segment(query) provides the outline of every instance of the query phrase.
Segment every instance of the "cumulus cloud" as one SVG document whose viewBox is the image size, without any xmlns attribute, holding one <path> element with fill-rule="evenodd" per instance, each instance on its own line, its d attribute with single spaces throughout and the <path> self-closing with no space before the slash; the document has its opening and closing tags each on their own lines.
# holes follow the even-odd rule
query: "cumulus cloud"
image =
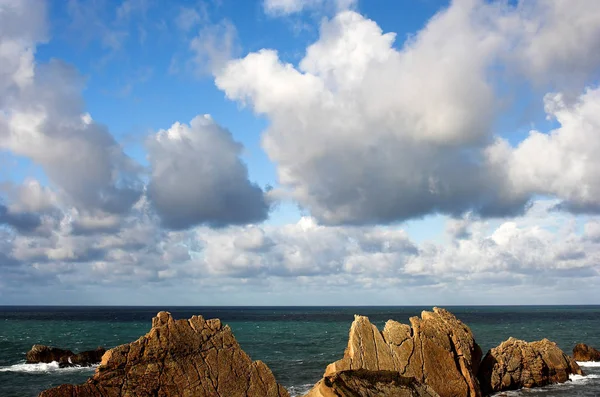
<svg viewBox="0 0 600 397">
<path fill-rule="evenodd" d="M 498 216 L 522 212 L 534 191 L 513 189 L 503 165 L 495 162 L 489 146 L 494 139 L 494 126 L 504 99 L 496 82 L 506 78 L 531 79 L 530 71 L 524 65 L 535 64 L 535 75 L 539 80 L 565 90 L 574 88 L 572 80 L 555 78 L 566 74 L 560 62 L 583 62 L 577 73 L 585 82 L 594 76 L 600 60 L 583 50 L 576 38 L 584 39 L 588 48 L 597 48 L 599 7 L 591 2 L 569 9 L 569 15 L 580 22 L 574 32 L 570 30 L 563 35 L 553 32 L 565 30 L 567 25 L 555 15 L 567 4 L 563 2 L 534 2 L 515 5 L 477 1 L 456 1 L 433 17 L 421 31 L 406 41 L 400 51 L 394 47 L 395 33 L 384 33 L 376 23 L 353 11 L 343 11 L 332 19 L 323 22 L 319 39 L 311 45 L 297 67 L 281 62 L 276 51 L 265 49 L 230 62 L 216 77 L 216 83 L 229 98 L 251 106 L 256 113 L 267 116 L 271 124 L 263 135 L 263 147 L 278 167 L 279 181 L 291 196 L 320 221 L 331 224 L 385 223 L 417 217 L 434 212 L 458 215 L 470 211 L 480 214 Z"/>
<path fill-rule="evenodd" d="M 597 154 L 600 150 L 600 140 L 597 135 L 600 130 L 600 88 L 588 89 L 574 104 L 566 104 L 562 94 L 548 94 L 545 98 L 545 108 L 549 118 L 554 119 L 559 124 L 558 128 L 546 133 L 534 130 L 529 133 L 528 137 L 513 148 L 504 140 L 499 140 L 490 150 L 490 158 L 500 167 L 505 165 L 510 189 L 525 194 L 544 194 L 562 198 L 561 208 L 578 212 L 598 212 L 600 208 L 600 159 Z"/>
<path fill-rule="evenodd" d="M 240 158 L 242 145 L 234 141 L 230 133 L 214 122 L 209 115 L 195 117 L 189 124 L 174 123 L 168 130 L 161 130 L 147 141 L 148 154 L 151 170 L 151 178 L 148 188 L 148 195 L 163 223 L 168 228 L 181 229 L 200 224 L 206 224 L 216 226 L 259 222 L 266 219 L 269 210 L 262 189 L 249 181 L 247 168 Z"/>
<path fill-rule="evenodd" d="M 75 234 L 67 218 L 62 222 L 50 239 L 36 235 L 19 235 L 1 240 L 4 267 L 0 265 L 0 273 L 34 282 L 60 284 L 64 289 L 98 284 L 110 284 L 112 288 L 153 283 L 157 289 L 187 282 L 224 290 L 233 286 L 246 290 L 254 284 L 267 291 L 285 284 L 290 293 L 323 293 L 323 287 L 331 288 L 331 296 L 349 288 L 356 292 L 390 290 L 397 294 L 399 289 L 429 286 L 428 294 L 434 293 L 445 299 L 466 291 L 485 290 L 492 295 L 516 285 L 531 287 L 537 284 L 554 285 L 583 278 L 591 285 L 600 285 L 600 243 L 597 217 L 585 220 L 582 233 L 574 226 L 575 216 L 555 211 L 556 201 L 538 201 L 522 216 L 497 222 L 471 218 L 465 220 L 464 232 L 455 235 L 451 244 L 440 242 L 415 243 L 406 231 L 394 226 L 328 226 L 317 223 L 314 218 L 304 217 L 297 223 L 278 226 L 270 225 L 231 226 L 218 230 L 203 226 L 184 231 L 166 231 L 158 227 L 148 203 L 137 204 L 118 232 L 99 235 Z M 40 275 L 53 276 L 49 281 Z"/>
<path fill-rule="evenodd" d="M 114 213 L 125 213 L 138 199 L 141 192 L 135 164 L 124 154 L 121 148 L 104 126 L 94 122 L 85 111 L 81 93 L 84 81 L 73 68 L 59 61 L 53 60 L 46 64 L 35 65 L 33 58 L 36 44 L 40 39 L 40 26 L 44 26 L 44 5 L 34 1 L 0 2 L 0 48 L 8 48 L 10 52 L 0 51 L 0 56 L 12 59 L 7 65 L 1 62 L 3 68 L 13 68 L 0 75 L 0 96 L 9 99 L 0 104 L 0 148 L 30 159 L 42 166 L 47 176 L 73 204 L 83 209 L 98 210 Z M 20 60 L 15 65 L 14 59 Z"/>
</svg>

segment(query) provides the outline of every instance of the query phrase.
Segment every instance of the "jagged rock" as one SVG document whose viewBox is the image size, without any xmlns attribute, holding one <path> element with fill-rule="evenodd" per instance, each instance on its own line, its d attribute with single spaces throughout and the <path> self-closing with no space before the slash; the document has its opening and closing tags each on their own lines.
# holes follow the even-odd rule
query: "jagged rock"
<svg viewBox="0 0 600 397">
<path fill-rule="evenodd" d="M 482 391 L 484 395 L 490 394 L 495 392 L 525 388 L 539 387 L 555 383 L 562 383 L 568 380 L 570 374 L 583 374 L 577 363 L 563 352 L 555 343 L 545 339 L 530 343 L 513 338 L 509 339 L 487 353 L 480 366 L 478 376 Z"/>
<path fill-rule="evenodd" d="M 581 343 L 575 346 L 573 350 L 573 358 L 574 360 L 583 362 L 588 361 L 600 361 L 600 351 L 585 344 Z"/>
<path fill-rule="evenodd" d="M 440 397 L 459 396 L 480 397 L 480 391 L 476 375 L 482 354 L 480 347 L 476 344 L 470 329 L 453 315 L 444 309 L 434 308 L 432 312 L 423 311 L 421 317 L 411 317 L 410 322 L 413 327 L 389 320 L 381 332 L 364 316 L 356 316 L 350 330 L 348 346 L 342 359 L 329 365 L 325 372 L 325 378 L 338 372 L 347 370 L 366 369 L 372 371 L 394 371 L 405 377 L 414 377 L 417 382 L 429 385 Z"/>
<path fill-rule="evenodd" d="M 73 352 L 69 350 L 65 350 L 53 347 L 42 345 L 34 344 L 30 351 L 26 353 L 26 361 L 28 364 L 43 363 L 50 363 L 55 361 L 58 362 L 69 357 L 74 356 Z"/>
<path fill-rule="evenodd" d="M 45 363 L 58 362 L 60 367 L 81 366 L 89 366 L 97 364 L 101 361 L 102 357 L 106 350 L 101 347 L 91 351 L 86 351 L 76 354 L 71 351 L 43 345 L 39 345 L 35 344 L 32 348 L 26 355 L 26 362 L 30 364 L 39 363 Z"/>
<path fill-rule="evenodd" d="M 59 365 L 62 369 L 64 367 L 81 366 L 89 366 L 100 363 L 104 354 L 107 350 L 103 347 L 99 347 L 95 350 L 85 351 L 71 356 L 63 357 L 59 360 Z"/>
<path fill-rule="evenodd" d="M 396 371 L 371 371 L 365 369 L 351 370 L 341 371 L 325 377 L 315 385 L 315 386 L 305 397 L 379 397 L 383 396 L 406 397 L 439 397 L 437 393 L 428 386 L 420 383 L 412 377 L 403 377 Z"/>
<path fill-rule="evenodd" d="M 228 326 L 223 326 L 219 319 L 205 320 L 200 316 L 194 316 L 188 320 L 174 320 L 169 312 L 160 312 L 152 321 L 152 327 L 149 333 L 132 343 L 119 346 L 106 352 L 93 377 L 82 385 L 64 385 L 42 392 L 39 397 L 128 397 L 132 396 L 191 397 L 225 396 L 230 397 L 289 397 L 287 391 L 277 383 L 270 369 L 261 361 L 253 361 L 240 347 Z"/>
</svg>

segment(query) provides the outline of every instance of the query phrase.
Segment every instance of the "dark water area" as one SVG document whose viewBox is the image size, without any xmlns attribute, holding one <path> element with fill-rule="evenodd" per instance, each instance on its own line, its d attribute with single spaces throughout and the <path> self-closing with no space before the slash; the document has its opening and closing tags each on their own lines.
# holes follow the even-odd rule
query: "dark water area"
<svg viewBox="0 0 600 397">
<path fill-rule="evenodd" d="M 365 315 L 381 329 L 388 318 L 407 323 L 409 318 L 432 307 L 50 307 L 0 307 L 0 397 L 21 397 L 36 396 L 41 390 L 64 383 L 81 383 L 94 373 L 92 368 L 57 369 L 53 364 L 25 365 L 25 354 L 33 344 L 45 344 L 77 351 L 94 349 L 98 346 L 112 347 L 135 340 L 150 330 L 151 319 L 160 310 L 170 311 L 175 318 L 187 318 L 198 314 L 207 318 L 219 318 L 231 327 L 242 348 L 255 360 L 260 359 L 272 369 L 278 381 L 289 389 L 292 395 L 299 395 L 304 392 L 322 376 L 326 365 L 342 357 L 347 341 L 349 328 L 355 314 Z M 581 342 L 600 348 L 600 306 L 456 306 L 447 308 L 472 329 L 484 352 L 512 336 L 529 341 L 547 338 L 557 343 L 569 355 L 575 344 Z M 600 396 L 600 366 L 585 363 L 584 370 L 590 375 L 565 384 L 534 390 L 512 392 L 508 395 L 543 396 Z"/>
</svg>

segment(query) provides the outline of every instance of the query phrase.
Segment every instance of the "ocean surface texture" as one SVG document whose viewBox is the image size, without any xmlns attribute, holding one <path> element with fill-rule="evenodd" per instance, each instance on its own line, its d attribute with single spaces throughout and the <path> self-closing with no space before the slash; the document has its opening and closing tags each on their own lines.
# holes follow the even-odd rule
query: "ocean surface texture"
<svg viewBox="0 0 600 397">
<path fill-rule="evenodd" d="M 263 360 L 274 371 L 277 380 L 288 388 L 293 396 L 299 396 L 321 378 L 327 364 L 341 358 L 347 342 L 348 332 L 355 313 L 367 316 L 381 328 L 389 318 L 403 322 L 431 307 L 162 307 L 0 307 L 0 397 L 21 397 L 36 396 L 41 390 L 65 383 L 82 383 L 93 374 L 94 368 L 79 368 L 59 369 L 55 364 L 25 365 L 25 354 L 33 344 L 44 344 L 72 350 L 77 352 L 103 346 L 108 348 L 135 340 L 149 330 L 152 318 L 160 309 L 169 311 L 178 319 L 200 314 L 206 318 L 219 318 L 230 325 L 242 348 L 255 360 Z M 600 349 L 600 306 L 512 306 L 508 307 L 446 307 L 473 330 L 477 341 L 485 352 L 511 336 L 529 341 L 537 340 L 546 337 L 554 341 L 569 355 L 576 343 L 582 342 Z M 575 377 L 569 383 L 533 390 L 510 392 L 508 396 L 600 396 L 600 363 L 582 363 L 587 377 Z"/>
</svg>

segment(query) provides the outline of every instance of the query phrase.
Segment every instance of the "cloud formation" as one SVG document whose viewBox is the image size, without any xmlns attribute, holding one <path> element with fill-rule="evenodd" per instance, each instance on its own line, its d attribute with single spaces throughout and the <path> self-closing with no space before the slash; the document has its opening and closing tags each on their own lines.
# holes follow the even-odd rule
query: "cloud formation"
<svg viewBox="0 0 600 397">
<path fill-rule="evenodd" d="M 247 168 L 240 158 L 242 145 L 234 141 L 230 133 L 215 123 L 209 115 L 195 117 L 189 124 L 174 123 L 168 130 L 161 130 L 147 141 L 148 154 L 151 170 L 151 178 L 148 187 L 148 196 L 160 217 L 164 226 L 174 229 L 183 229 L 194 225 L 203 224 L 220 227 L 229 224 L 259 223 L 268 217 L 269 206 L 265 200 L 262 189 L 249 181 Z"/>
<path fill-rule="evenodd" d="M 263 135 L 263 148 L 277 165 L 279 180 L 288 194 L 320 221 L 330 224 L 366 224 L 394 222 L 439 212 L 457 216 L 469 211 L 488 216 L 514 215 L 522 211 L 533 194 L 543 194 L 532 185 L 524 189 L 513 189 L 514 180 L 506 177 L 505 165 L 494 156 L 495 124 L 505 99 L 497 82 L 509 79 L 523 80 L 569 92 L 578 89 L 596 75 L 600 60 L 582 49 L 577 39 L 585 40 L 586 48 L 600 48 L 598 23 L 600 8 L 589 2 L 568 10 L 569 16 L 581 22 L 571 31 L 558 15 L 566 6 L 564 2 L 528 2 L 515 6 L 477 1 L 454 1 L 448 8 L 440 12 L 399 50 L 394 47 L 395 33 L 384 33 L 376 23 L 353 11 L 345 11 L 323 22 L 319 39 L 306 49 L 306 54 L 297 67 L 281 62 L 276 51 L 264 49 L 229 63 L 216 77 L 216 84 L 231 99 L 251 106 L 256 113 L 267 116 L 271 124 Z M 572 63 L 578 63 L 572 80 L 566 72 Z"/>
</svg>

